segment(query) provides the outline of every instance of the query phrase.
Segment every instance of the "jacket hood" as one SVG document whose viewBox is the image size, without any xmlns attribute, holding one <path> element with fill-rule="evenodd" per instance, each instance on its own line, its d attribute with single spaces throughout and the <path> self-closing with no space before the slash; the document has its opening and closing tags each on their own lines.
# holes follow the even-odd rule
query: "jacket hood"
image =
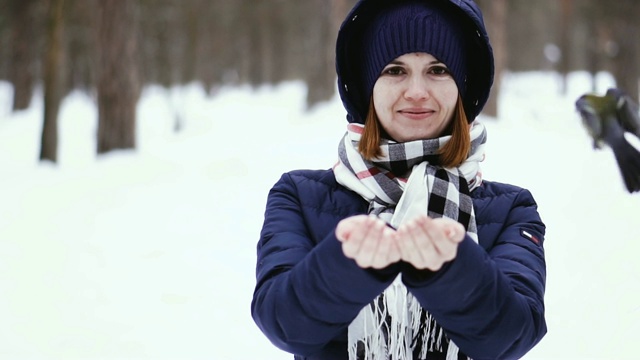
<svg viewBox="0 0 640 360">
<path fill-rule="evenodd" d="M 359 0 L 352 9 L 340 27 L 336 43 L 336 69 L 339 95 L 347 112 L 347 118 L 348 122 L 364 123 L 368 109 L 369 101 L 362 88 L 363 81 L 361 73 L 363 51 L 362 46 L 363 32 L 372 19 L 377 14 L 388 6 L 390 0 Z M 463 28 L 466 39 L 468 59 L 467 58 L 466 89 L 463 99 L 464 106 L 469 122 L 473 121 L 480 112 L 488 99 L 494 76 L 494 62 L 493 53 L 480 9 L 472 0 L 422 0 L 438 2 L 447 7 L 460 18 L 460 24 Z"/>
</svg>

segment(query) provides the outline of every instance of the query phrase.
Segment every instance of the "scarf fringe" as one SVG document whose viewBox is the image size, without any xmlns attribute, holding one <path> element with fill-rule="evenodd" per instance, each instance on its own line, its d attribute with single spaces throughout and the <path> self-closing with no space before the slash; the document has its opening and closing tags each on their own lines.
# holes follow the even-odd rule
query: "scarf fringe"
<svg viewBox="0 0 640 360">
<path fill-rule="evenodd" d="M 424 159 L 433 149 L 437 149 L 449 140 L 444 138 L 403 143 L 388 143 L 381 147 L 387 156 L 372 162 L 365 161 L 357 150 L 360 134 L 357 128 L 350 128 L 339 147 L 340 160 L 334 168 L 335 179 L 342 185 L 356 192 L 370 202 L 370 213 L 378 216 L 396 228 L 418 214 L 428 214 L 435 217 L 449 217 L 458 221 L 461 212 L 468 216 L 467 233 L 477 243 L 476 227 L 472 201 L 467 192 L 481 185 L 482 177 L 478 163 L 484 159 L 485 127 L 475 122 L 471 128 L 472 151 L 466 162 L 456 169 L 438 169 L 430 165 Z M 348 351 L 350 360 L 413 360 L 415 354 L 418 359 L 428 359 L 429 353 L 443 353 L 446 347 L 446 360 L 458 360 L 459 349 L 446 335 L 429 312 L 424 310 L 417 299 L 409 292 L 398 275 L 392 284 L 370 304 L 364 307 L 348 327 Z M 396 178 L 388 164 L 404 163 L 412 169 L 407 180 Z M 436 194 L 447 200 L 445 209 L 432 212 L 428 205 L 431 194 Z M 411 158 L 392 158 L 389 154 L 419 154 Z M 403 151 L 389 151 L 390 147 L 399 148 Z M 354 127 L 361 124 L 349 124 Z"/>
<path fill-rule="evenodd" d="M 454 342 L 447 339 L 443 329 L 437 325 L 431 315 L 423 309 L 415 297 L 410 294 L 402 283 L 399 275 L 390 287 L 386 289 L 380 298 L 382 302 L 376 300 L 369 306 L 363 308 L 352 325 L 349 329 L 349 359 L 366 360 L 413 360 L 415 348 L 420 349 L 417 355 L 419 359 L 428 359 L 428 352 L 442 352 L 444 345 L 448 342 L 446 360 L 458 360 L 459 349 Z M 415 329 L 424 328 L 415 334 Z"/>
</svg>

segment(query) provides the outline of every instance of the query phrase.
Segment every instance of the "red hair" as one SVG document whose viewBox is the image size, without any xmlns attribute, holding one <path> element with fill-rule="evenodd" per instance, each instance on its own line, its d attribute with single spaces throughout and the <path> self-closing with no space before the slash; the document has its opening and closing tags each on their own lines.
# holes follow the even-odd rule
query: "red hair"
<svg viewBox="0 0 640 360">
<path fill-rule="evenodd" d="M 467 158 L 471 148 L 469 129 L 470 125 L 466 116 L 461 98 L 459 96 L 452 120 L 449 125 L 447 133 L 451 135 L 450 139 L 439 151 L 439 165 L 446 167 L 456 167 L 461 165 Z M 380 123 L 374 108 L 373 101 L 370 101 L 369 108 L 358 149 L 365 159 L 370 160 L 381 156 L 382 152 L 380 148 L 380 143 L 382 131 Z"/>
</svg>

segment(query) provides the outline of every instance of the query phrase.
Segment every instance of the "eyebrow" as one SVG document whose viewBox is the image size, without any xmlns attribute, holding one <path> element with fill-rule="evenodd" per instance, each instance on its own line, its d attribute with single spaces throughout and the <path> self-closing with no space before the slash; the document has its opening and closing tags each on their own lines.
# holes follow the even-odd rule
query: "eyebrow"
<svg viewBox="0 0 640 360">
<path fill-rule="evenodd" d="M 393 65 L 405 65 L 407 64 L 403 62 L 398 60 L 393 60 L 388 64 Z M 429 65 L 433 65 L 440 64 L 447 66 L 445 64 L 438 60 L 434 60 L 430 62 L 429 61 Z"/>
</svg>

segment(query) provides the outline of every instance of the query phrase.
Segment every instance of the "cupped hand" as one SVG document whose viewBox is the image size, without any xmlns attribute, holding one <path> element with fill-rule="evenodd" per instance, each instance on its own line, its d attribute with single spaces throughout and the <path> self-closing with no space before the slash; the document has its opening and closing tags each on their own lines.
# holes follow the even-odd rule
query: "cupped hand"
<svg viewBox="0 0 640 360">
<path fill-rule="evenodd" d="M 381 269 L 400 260 L 401 256 L 395 240 L 395 232 L 392 228 L 388 227 L 384 221 L 374 216 L 366 215 L 358 215 L 346 218 L 339 222 L 336 229 L 336 236 L 342 243 L 342 249 L 344 254 L 349 258 L 354 259 L 359 266 L 363 268 L 370 268 Z"/>
<path fill-rule="evenodd" d="M 398 229 L 395 235 L 396 242 L 400 252 L 402 260 L 406 261 L 418 269 L 428 269 L 434 271 L 439 270 L 445 262 L 453 260 L 456 257 L 458 245 L 464 238 L 465 234 L 465 229 L 461 224 L 454 220 L 446 218 L 440 218 L 432 219 L 426 215 L 422 215 L 401 225 Z"/>
</svg>

